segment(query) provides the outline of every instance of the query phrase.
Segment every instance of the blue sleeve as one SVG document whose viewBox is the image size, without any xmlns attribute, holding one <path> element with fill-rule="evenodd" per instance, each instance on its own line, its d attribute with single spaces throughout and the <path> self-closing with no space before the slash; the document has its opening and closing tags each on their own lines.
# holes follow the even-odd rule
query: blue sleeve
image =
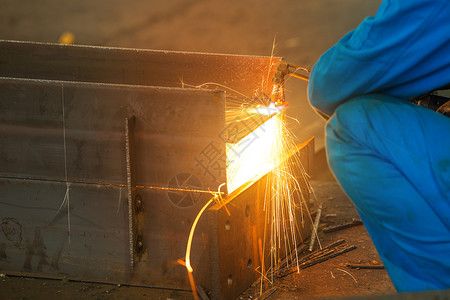
<svg viewBox="0 0 450 300">
<path fill-rule="evenodd" d="M 331 115 L 340 104 L 353 97 L 373 93 L 381 93 L 406 99 L 412 97 L 417 96 L 450 83 L 450 0 L 384 0 L 375 16 L 366 18 L 357 28 L 346 35 L 335 45 L 322 55 L 312 70 L 308 87 L 308 94 L 311 104 L 320 111 Z"/>
</svg>

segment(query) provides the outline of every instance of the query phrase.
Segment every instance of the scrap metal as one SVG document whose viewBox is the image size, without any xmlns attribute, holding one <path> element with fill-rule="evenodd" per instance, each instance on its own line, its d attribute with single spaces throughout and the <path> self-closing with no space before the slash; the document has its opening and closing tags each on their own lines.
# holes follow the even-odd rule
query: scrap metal
<svg viewBox="0 0 450 300">
<path fill-rule="evenodd" d="M 345 245 L 341 246 L 345 241 L 344 240 L 340 240 L 324 248 L 318 250 L 304 257 L 299 261 L 299 267 L 289 268 L 284 270 L 280 270 L 277 275 L 278 278 L 282 278 L 293 273 L 298 271 L 298 269 L 304 269 L 315 265 L 356 249 L 356 245 L 346 246 Z"/>
<path fill-rule="evenodd" d="M 363 225 L 363 223 L 361 220 L 357 219 L 353 219 L 352 221 L 347 223 L 334 226 L 327 227 L 322 230 L 324 233 L 328 233 L 337 231 L 348 228 L 360 225 Z"/>
</svg>

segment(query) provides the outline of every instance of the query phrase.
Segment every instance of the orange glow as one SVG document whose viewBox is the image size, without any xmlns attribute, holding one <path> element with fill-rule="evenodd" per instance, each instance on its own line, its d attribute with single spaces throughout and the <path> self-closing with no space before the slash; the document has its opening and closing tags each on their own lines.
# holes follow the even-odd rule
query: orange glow
<svg viewBox="0 0 450 300">
<path fill-rule="evenodd" d="M 226 184 L 224 183 L 219 186 L 218 191 L 217 193 L 212 193 L 214 196 L 205 204 L 197 215 L 194 221 L 189 234 L 187 246 L 186 251 L 186 257 L 185 261 L 186 263 L 185 265 L 189 273 L 193 273 L 193 269 L 190 262 L 190 256 L 192 241 L 196 226 L 201 216 L 208 206 L 215 200 L 220 200 L 221 198 L 221 188 Z"/>
<path fill-rule="evenodd" d="M 190 233 L 186 253 L 186 267 L 189 273 L 193 272 L 190 262 L 190 249 L 196 225 L 203 212 L 216 200 L 217 204 L 212 209 L 219 209 L 234 198 L 235 194 L 249 186 L 264 176 L 267 176 L 266 185 L 264 192 L 265 230 L 263 239 L 258 239 L 258 246 L 262 273 L 269 269 L 274 270 L 281 259 L 293 255 L 288 261 L 296 264 L 299 271 L 296 248 L 298 244 L 297 239 L 298 228 L 304 226 L 303 211 L 304 208 L 311 219 L 302 191 L 302 185 L 298 180 L 301 176 L 302 180 L 308 177 L 301 165 L 299 156 L 295 155 L 299 149 L 295 142 L 295 138 L 287 128 L 285 108 L 286 104 L 279 106 L 272 104 L 268 106 L 257 106 L 229 112 L 235 122 L 241 122 L 259 115 L 265 121 L 241 139 L 235 143 L 227 143 L 226 156 L 227 167 L 226 172 L 228 196 L 222 199 L 221 187 L 201 210 L 195 220 Z M 266 265 L 265 250 L 269 250 L 270 267 Z M 312 190 L 309 182 L 302 183 L 310 191 Z M 270 245 L 265 245 L 266 237 L 270 241 Z M 272 280 L 263 276 L 262 279 Z M 302 217 L 299 221 L 296 216 Z"/>
<path fill-rule="evenodd" d="M 196 226 L 198 222 L 198 221 L 206 208 L 211 204 L 216 197 L 212 197 L 204 206 L 200 211 L 195 219 L 193 224 L 191 228 L 188 240 L 186 252 L 186 267 L 189 273 L 193 273 L 193 269 L 190 262 L 190 254 L 192 241 Z"/>
<path fill-rule="evenodd" d="M 227 183 L 228 193 L 232 192 L 247 182 L 258 180 L 262 176 L 266 174 L 276 167 L 277 161 L 277 142 L 280 138 L 279 123 L 282 117 L 282 114 L 277 114 L 268 120 L 235 144 L 227 144 L 227 150 L 226 154 L 227 160 Z"/>
<path fill-rule="evenodd" d="M 302 211 L 303 207 L 307 208 L 302 195 L 300 184 L 295 176 L 294 165 L 301 166 L 298 156 L 293 155 L 297 150 L 294 136 L 288 131 L 286 122 L 285 105 L 279 106 L 272 104 L 267 107 L 258 106 L 246 111 L 271 117 L 235 144 L 227 144 L 227 185 L 229 194 L 241 187 L 254 183 L 262 177 L 267 175 L 264 199 L 265 220 L 271 244 L 263 247 L 270 250 L 271 269 L 275 267 L 280 258 L 289 256 L 289 253 L 294 253 L 298 243 L 295 233 L 298 221 L 305 223 L 303 219 L 297 220 L 295 210 Z M 262 258 L 262 270 L 264 270 L 264 258 Z M 296 257 L 290 260 L 295 261 Z"/>
</svg>

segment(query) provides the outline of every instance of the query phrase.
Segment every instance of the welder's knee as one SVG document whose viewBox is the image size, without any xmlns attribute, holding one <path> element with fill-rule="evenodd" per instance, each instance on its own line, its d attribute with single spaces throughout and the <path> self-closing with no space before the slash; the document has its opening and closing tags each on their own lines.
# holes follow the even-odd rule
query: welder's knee
<svg viewBox="0 0 450 300">
<path fill-rule="evenodd" d="M 450 219 L 448 215 L 450 208 L 450 166 L 449 162 L 450 144 L 448 137 L 450 130 L 450 119 L 429 109 L 412 104 L 404 100 L 384 95 L 367 95 L 355 98 L 339 106 L 326 127 L 326 144 L 328 161 L 333 172 L 342 187 L 355 204 L 396 288 L 400 291 L 410 291 L 448 288 L 450 284 L 450 262 L 447 257 L 450 250 Z"/>
<path fill-rule="evenodd" d="M 345 150 L 349 146 L 354 150 L 370 149 L 376 152 L 384 152 L 386 145 L 390 143 L 402 144 L 405 140 L 406 136 L 410 135 L 408 123 L 415 122 L 418 120 L 414 105 L 404 100 L 380 94 L 371 94 L 354 98 L 339 106 L 332 117 L 328 122 L 326 128 L 327 149 L 329 153 L 336 152 L 334 155 L 345 155 Z"/>
<path fill-rule="evenodd" d="M 352 149 L 360 149 L 364 147 L 367 133 L 372 125 L 369 114 L 371 107 L 376 106 L 378 100 L 364 96 L 355 98 L 339 106 L 326 126 L 326 144 L 328 160 L 331 168 L 334 169 L 337 161 L 347 156 Z"/>
<path fill-rule="evenodd" d="M 365 96 L 355 98 L 339 106 L 332 117 L 327 124 L 326 130 L 327 132 L 327 136 L 332 138 L 353 139 L 358 139 L 359 136 L 363 137 L 367 130 L 371 126 L 371 122 L 369 113 L 376 106 L 382 105 L 379 100 Z"/>
<path fill-rule="evenodd" d="M 364 157 L 386 155 L 390 152 L 391 144 L 398 144 L 403 147 L 405 133 L 408 129 L 404 122 L 414 115 L 411 108 L 411 104 L 403 100 L 379 94 L 373 94 L 356 97 L 339 106 L 326 126 L 326 146 L 329 165 L 336 177 L 345 176 L 349 173 L 353 173 L 364 172 L 363 166 L 364 165 L 357 165 L 357 160 L 364 161 Z"/>
</svg>

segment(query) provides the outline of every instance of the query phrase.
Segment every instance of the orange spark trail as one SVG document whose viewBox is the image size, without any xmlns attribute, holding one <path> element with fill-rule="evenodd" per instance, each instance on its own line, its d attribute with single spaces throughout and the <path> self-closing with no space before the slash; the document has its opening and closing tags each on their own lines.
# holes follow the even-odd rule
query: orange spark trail
<svg viewBox="0 0 450 300">
<path fill-rule="evenodd" d="M 196 226 L 201 216 L 208 206 L 215 200 L 221 197 L 220 194 L 221 194 L 220 189 L 226 184 L 224 183 L 220 185 L 218 189 L 218 193 L 207 202 L 200 211 L 197 215 L 195 219 L 191 228 L 188 240 L 186 251 L 186 267 L 190 274 L 191 273 L 193 272 L 193 269 L 190 262 L 190 256 L 192 241 Z"/>
</svg>

